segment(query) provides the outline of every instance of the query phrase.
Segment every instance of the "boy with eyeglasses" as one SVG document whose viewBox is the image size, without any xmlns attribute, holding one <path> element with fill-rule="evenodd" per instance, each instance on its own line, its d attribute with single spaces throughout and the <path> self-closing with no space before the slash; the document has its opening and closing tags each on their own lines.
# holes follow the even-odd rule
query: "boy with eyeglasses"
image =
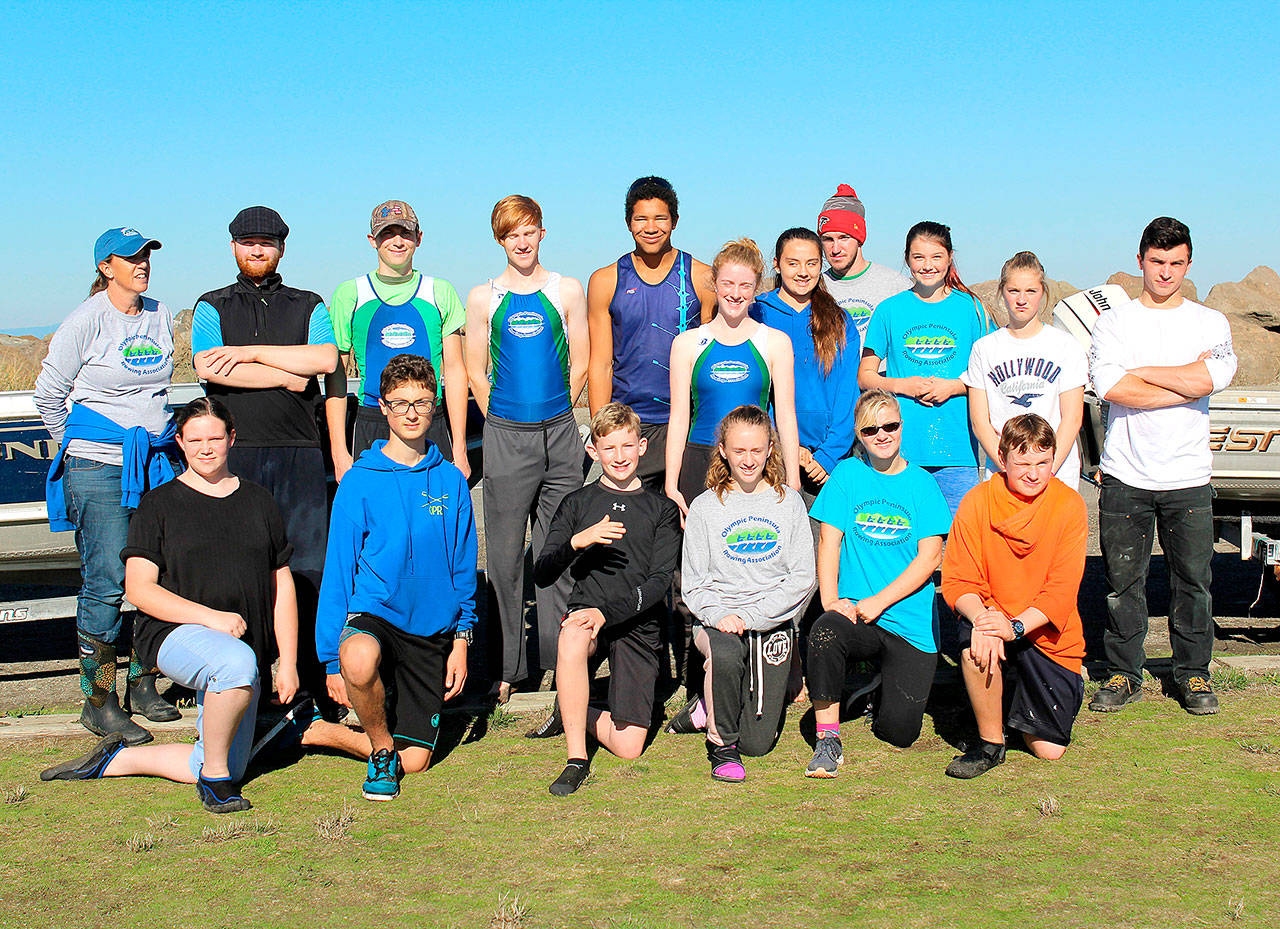
<svg viewBox="0 0 1280 929">
<path fill-rule="evenodd" d="M 389 423 L 390 438 L 376 441 L 355 463 L 335 494 L 317 622 L 317 654 L 326 663 L 328 691 L 334 700 L 354 710 L 368 739 L 368 771 L 361 792 L 369 800 L 394 800 L 403 774 L 427 769 L 435 746 L 442 703 L 461 693 L 467 677 L 467 651 L 474 629 L 477 550 L 476 527 L 466 480 L 427 437 L 435 403 L 436 379 L 430 363 L 420 356 L 403 354 L 392 357 L 381 371 L 379 407 Z M 347 734 L 336 748 L 354 751 Z"/>
</svg>

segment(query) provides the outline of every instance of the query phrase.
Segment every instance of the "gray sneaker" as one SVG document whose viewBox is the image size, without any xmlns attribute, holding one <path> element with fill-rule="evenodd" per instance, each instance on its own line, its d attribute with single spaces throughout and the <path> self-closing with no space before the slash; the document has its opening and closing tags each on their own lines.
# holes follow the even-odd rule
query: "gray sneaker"
<svg viewBox="0 0 1280 929">
<path fill-rule="evenodd" d="M 815 752 L 804 773 L 806 777 L 827 778 L 833 778 L 837 776 L 839 766 L 844 760 L 841 739 L 837 736 L 818 737 L 815 747 Z"/>
</svg>

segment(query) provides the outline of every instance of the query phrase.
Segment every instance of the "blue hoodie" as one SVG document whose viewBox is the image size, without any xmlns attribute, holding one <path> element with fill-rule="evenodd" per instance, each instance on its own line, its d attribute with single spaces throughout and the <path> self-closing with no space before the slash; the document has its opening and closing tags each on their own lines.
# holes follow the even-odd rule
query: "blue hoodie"
<svg viewBox="0 0 1280 929">
<path fill-rule="evenodd" d="M 811 449 L 813 456 L 828 474 L 834 471 L 836 463 L 849 455 L 855 439 L 854 408 L 860 393 L 857 381 L 857 370 L 861 354 L 861 345 L 856 325 L 846 325 L 846 345 L 836 358 L 829 375 L 824 375 L 810 331 L 810 307 L 797 311 L 784 302 L 776 290 L 761 295 L 751 307 L 750 317 L 788 334 L 791 340 L 794 354 L 795 400 L 800 445 Z"/>
<path fill-rule="evenodd" d="M 413 635 L 424 637 L 475 626 L 477 536 L 469 489 L 460 472 L 429 442 L 423 459 L 411 468 L 392 461 L 382 451 L 385 441 L 376 441 L 353 465 L 340 484 L 333 503 L 325 565 L 317 609 L 316 632 L 317 655 L 330 673 L 339 673 L 339 636 L 349 614 L 368 612 Z"/>
</svg>

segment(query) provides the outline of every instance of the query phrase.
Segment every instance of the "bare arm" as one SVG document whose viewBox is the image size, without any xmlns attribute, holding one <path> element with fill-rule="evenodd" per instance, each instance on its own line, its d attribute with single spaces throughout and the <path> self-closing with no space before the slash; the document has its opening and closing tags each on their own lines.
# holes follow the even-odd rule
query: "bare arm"
<svg viewBox="0 0 1280 929">
<path fill-rule="evenodd" d="M 266 345 L 224 346 L 200 353 L 205 357 L 229 348 L 247 351 L 247 356 L 244 360 L 278 369 L 305 378 L 332 372 L 337 367 L 338 355 L 336 345 L 330 343 L 300 345 Z"/>
<path fill-rule="evenodd" d="M 700 315 L 700 322 L 704 324 L 710 321 L 715 315 L 716 303 L 712 273 L 709 266 L 693 258 L 691 262 L 691 274 L 701 306 Z"/>
<path fill-rule="evenodd" d="M 1083 420 L 1083 398 L 1084 388 L 1082 386 L 1062 392 L 1059 397 L 1060 422 L 1056 432 L 1056 446 L 1053 467 L 1055 475 L 1069 455 L 1076 442 Z"/>
<path fill-rule="evenodd" d="M 1190 402 L 1195 398 L 1184 395 L 1168 389 L 1151 384 L 1131 373 L 1126 373 L 1106 394 L 1104 398 L 1109 402 L 1116 403 L 1135 409 L 1162 409 Z"/>
<path fill-rule="evenodd" d="M 280 701 L 287 704 L 293 699 L 300 685 L 297 667 L 298 635 L 298 618 L 296 592 L 292 574 L 287 565 L 275 571 L 275 597 L 273 613 L 273 627 L 279 654 L 279 665 L 277 669 L 276 688 Z"/>
<path fill-rule="evenodd" d="M 774 410 L 779 436 L 787 483 L 794 489 L 798 490 L 800 477 L 798 428 L 795 409 L 794 357 L 790 339 L 786 334 L 774 331 L 769 339 L 774 397 Z"/>
<path fill-rule="evenodd" d="M 821 522 L 816 564 L 820 601 L 824 610 L 839 612 L 853 622 L 857 621 L 856 605 L 846 598 L 840 598 L 838 590 L 839 562 L 840 553 L 844 532 L 829 524 Z"/>
<path fill-rule="evenodd" d="M 926 584 L 941 564 L 943 552 L 943 540 L 941 536 L 929 536 L 919 540 L 915 557 L 899 575 L 881 590 L 869 597 L 864 598 L 858 602 L 858 614 L 865 621 L 875 621 L 887 609 Z"/>
<path fill-rule="evenodd" d="M 258 346 L 222 346 L 195 354 L 193 362 L 196 373 L 202 380 L 233 387 L 246 388 L 283 388 L 296 392 L 305 391 L 310 381 L 310 377 L 301 376 L 280 368 L 252 360 Z M 323 345 L 306 348 L 324 348 Z"/>
<path fill-rule="evenodd" d="M 482 413 L 487 414 L 490 390 L 488 375 L 489 358 L 488 353 L 488 304 L 490 293 L 490 284 L 482 284 L 473 288 L 468 295 L 466 303 L 466 336 L 465 353 L 466 365 L 471 391 Z"/>
<path fill-rule="evenodd" d="M 587 380 L 591 339 L 589 331 L 587 299 L 581 283 L 575 278 L 561 277 L 561 299 L 567 318 L 567 337 L 570 361 L 569 383 L 570 401 L 575 405 Z"/>
<path fill-rule="evenodd" d="M 453 448 L 453 463 L 462 473 L 464 478 L 471 476 L 466 439 L 468 391 L 468 374 L 463 355 L 462 338 L 456 331 L 443 339 L 442 354 L 442 366 L 444 374 L 444 391 Z"/>
<path fill-rule="evenodd" d="M 882 360 L 871 349 L 864 349 L 858 370 L 858 385 L 862 390 L 875 389 L 882 389 L 901 396 L 916 398 L 922 393 L 924 378 L 917 376 L 902 378 L 894 378 L 880 374 L 879 369 Z"/>
<path fill-rule="evenodd" d="M 669 363 L 671 400 L 665 452 L 665 494 L 679 506 L 682 516 L 688 513 L 688 505 L 679 490 L 679 479 L 690 426 L 691 378 L 693 359 L 692 330 L 677 336 L 673 341 Z"/>
<path fill-rule="evenodd" d="M 612 364 L 613 344 L 612 323 L 609 309 L 617 284 L 617 263 L 596 270 L 590 277 L 587 292 L 587 308 L 589 339 L 589 357 L 587 378 L 589 410 L 592 416 L 612 399 Z"/>
<path fill-rule="evenodd" d="M 176 624 L 198 624 L 239 637 L 246 631 L 245 621 L 239 614 L 215 610 L 185 598 L 158 585 L 159 566 L 145 557 L 133 556 L 126 560 L 125 595 L 133 605 L 155 619 Z"/>
<path fill-rule="evenodd" d="M 985 452 L 992 462 L 998 462 L 999 437 L 990 421 L 989 405 L 985 389 L 978 387 L 968 389 L 968 405 L 971 428 Z"/>
</svg>

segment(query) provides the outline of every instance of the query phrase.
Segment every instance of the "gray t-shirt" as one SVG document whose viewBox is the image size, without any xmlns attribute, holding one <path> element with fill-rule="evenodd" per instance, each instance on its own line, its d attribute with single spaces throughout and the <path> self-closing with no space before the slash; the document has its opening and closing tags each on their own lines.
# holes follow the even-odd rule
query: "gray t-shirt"
<svg viewBox="0 0 1280 929">
<path fill-rule="evenodd" d="M 69 404 L 82 404 L 125 428 L 140 426 L 157 436 L 167 425 L 166 392 L 172 378 L 173 318 L 167 306 L 143 296 L 141 312 L 134 315 L 122 313 L 110 301 L 106 291 L 101 291 L 81 303 L 55 331 L 35 385 L 34 403 L 55 442 L 62 442 Z M 122 464 L 122 447 L 74 439 L 68 446 L 68 455 L 115 465 Z"/>
<path fill-rule="evenodd" d="M 787 487 L 781 500 L 773 488 L 763 487 L 762 492 L 747 494 L 731 490 L 724 494 L 723 503 L 711 489 L 701 494 L 692 502 L 686 521 L 682 561 L 682 595 L 686 605 L 702 624 L 713 627 L 726 615 L 737 614 L 748 630 L 762 632 L 797 620 L 816 584 L 813 539 L 806 507 L 799 493 Z"/>
<path fill-rule="evenodd" d="M 856 324 L 861 344 L 865 344 L 866 331 L 875 307 L 882 301 L 911 287 L 913 282 L 902 274 L 878 263 L 870 262 L 864 270 L 855 276 L 844 278 L 835 278 L 829 266 L 824 272 L 824 279 L 827 289 Z"/>
</svg>

